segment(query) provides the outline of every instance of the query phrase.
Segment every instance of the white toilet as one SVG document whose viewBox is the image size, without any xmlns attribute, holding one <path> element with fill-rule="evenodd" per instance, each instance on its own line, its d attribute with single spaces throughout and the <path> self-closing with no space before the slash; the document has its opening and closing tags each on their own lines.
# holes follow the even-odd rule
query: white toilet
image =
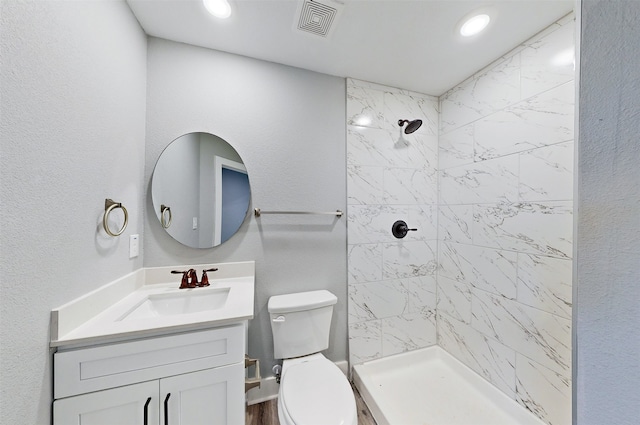
<svg viewBox="0 0 640 425">
<path fill-rule="evenodd" d="M 357 425 L 357 413 L 354 395 L 346 377 L 336 365 L 319 352 L 328 348 L 330 328 L 333 306 L 337 301 L 337 297 L 327 290 L 318 290 L 270 297 L 268 304 L 274 343 L 274 358 L 283 360 L 278 401 L 278 414 L 281 425 Z"/>
</svg>

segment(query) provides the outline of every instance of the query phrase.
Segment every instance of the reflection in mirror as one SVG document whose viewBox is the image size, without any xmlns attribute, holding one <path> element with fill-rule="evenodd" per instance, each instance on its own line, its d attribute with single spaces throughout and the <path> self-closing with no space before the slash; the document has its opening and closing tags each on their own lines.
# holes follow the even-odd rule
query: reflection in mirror
<svg viewBox="0 0 640 425">
<path fill-rule="evenodd" d="M 234 148 L 222 138 L 206 133 L 189 133 L 174 140 L 162 153 L 156 164 L 152 179 L 152 198 L 155 214 L 164 229 L 177 241 L 187 246 L 195 248 L 208 248 L 216 246 L 228 240 L 240 227 L 246 218 L 250 202 L 250 189 L 248 175 L 242 160 Z"/>
</svg>

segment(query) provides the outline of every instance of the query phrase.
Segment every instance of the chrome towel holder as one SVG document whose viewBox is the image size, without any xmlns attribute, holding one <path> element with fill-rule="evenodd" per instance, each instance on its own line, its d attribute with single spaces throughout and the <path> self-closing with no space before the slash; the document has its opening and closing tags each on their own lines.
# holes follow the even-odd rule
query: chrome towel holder
<svg viewBox="0 0 640 425">
<path fill-rule="evenodd" d="M 166 206 L 167 205 L 162 204 L 160 208 L 161 216 L 161 224 L 164 229 L 166 229 L 170 227 L 172 220 L 172 213 L 170 207 Z M 165 213 L 168 213 L 168 220 L 164 217 L 167 217 Z"/>
<path fill-rule="evenodd" d="M 263 211 L 259 208 L 255 208 L 254 213 L 255 217 L 259 217 L 263 214 L 273 214 L 296 215 L 333 215 L 337 217 L 342 217 L 344 211 L 338 210 L 334 212 L 324 212 L 302 211 Z"/>
<path fill-rule="evenodd" d="M 128 213 L 125 207 L 120 203 L 107 198 L 105 201 L 105 212 L 103 218 L 103 226 L 105 231 L 108 235 L 116 237 L 122 234 L 126 228 L 128 223 Z M 122 209 L 124 216 L 124 222 L 122 226 L 118 231 L 114 232 L 109 228 L 108 221 L 109 215 L 113 210 L 118 208 Z"/>
</svg>

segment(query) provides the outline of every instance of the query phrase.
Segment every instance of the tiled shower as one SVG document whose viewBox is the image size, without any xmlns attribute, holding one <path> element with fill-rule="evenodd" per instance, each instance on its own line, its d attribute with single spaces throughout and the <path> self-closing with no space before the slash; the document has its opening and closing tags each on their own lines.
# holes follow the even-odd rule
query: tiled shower
<svg viewBox="0 0 640 425">
<path fill-rule="evenodd" d="M 573 227 L 574 17 L 570 14 L 438 98 L 354 80 L 347 81 L 347 113 L 349 324 L 350 362 L 355 364 L 437 344 L 549 424 L 569 424 L 571 415 L 571 288 Z M 402 239 L 393 238 L 390 225 L 400 218 L 419 230 Z M 396 121 L 420 118 L 425 122 L 415 134 L 403 135 Z"/>
</svg>

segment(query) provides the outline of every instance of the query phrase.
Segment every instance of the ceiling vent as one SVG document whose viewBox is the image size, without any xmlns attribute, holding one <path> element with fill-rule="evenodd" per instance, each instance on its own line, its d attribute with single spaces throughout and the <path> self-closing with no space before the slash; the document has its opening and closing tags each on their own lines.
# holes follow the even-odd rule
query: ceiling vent
<svg viewBox="0 0 640 425">
<path fill-rule="evenodd" d="M 344 5 L 330 0 L 324 0 L 324 3 L 313 0 L 303 0 L 299 2 L 294 25 L 294 31 L 323 38 L 329 38 L 333 32 Z"/>
</svg>

